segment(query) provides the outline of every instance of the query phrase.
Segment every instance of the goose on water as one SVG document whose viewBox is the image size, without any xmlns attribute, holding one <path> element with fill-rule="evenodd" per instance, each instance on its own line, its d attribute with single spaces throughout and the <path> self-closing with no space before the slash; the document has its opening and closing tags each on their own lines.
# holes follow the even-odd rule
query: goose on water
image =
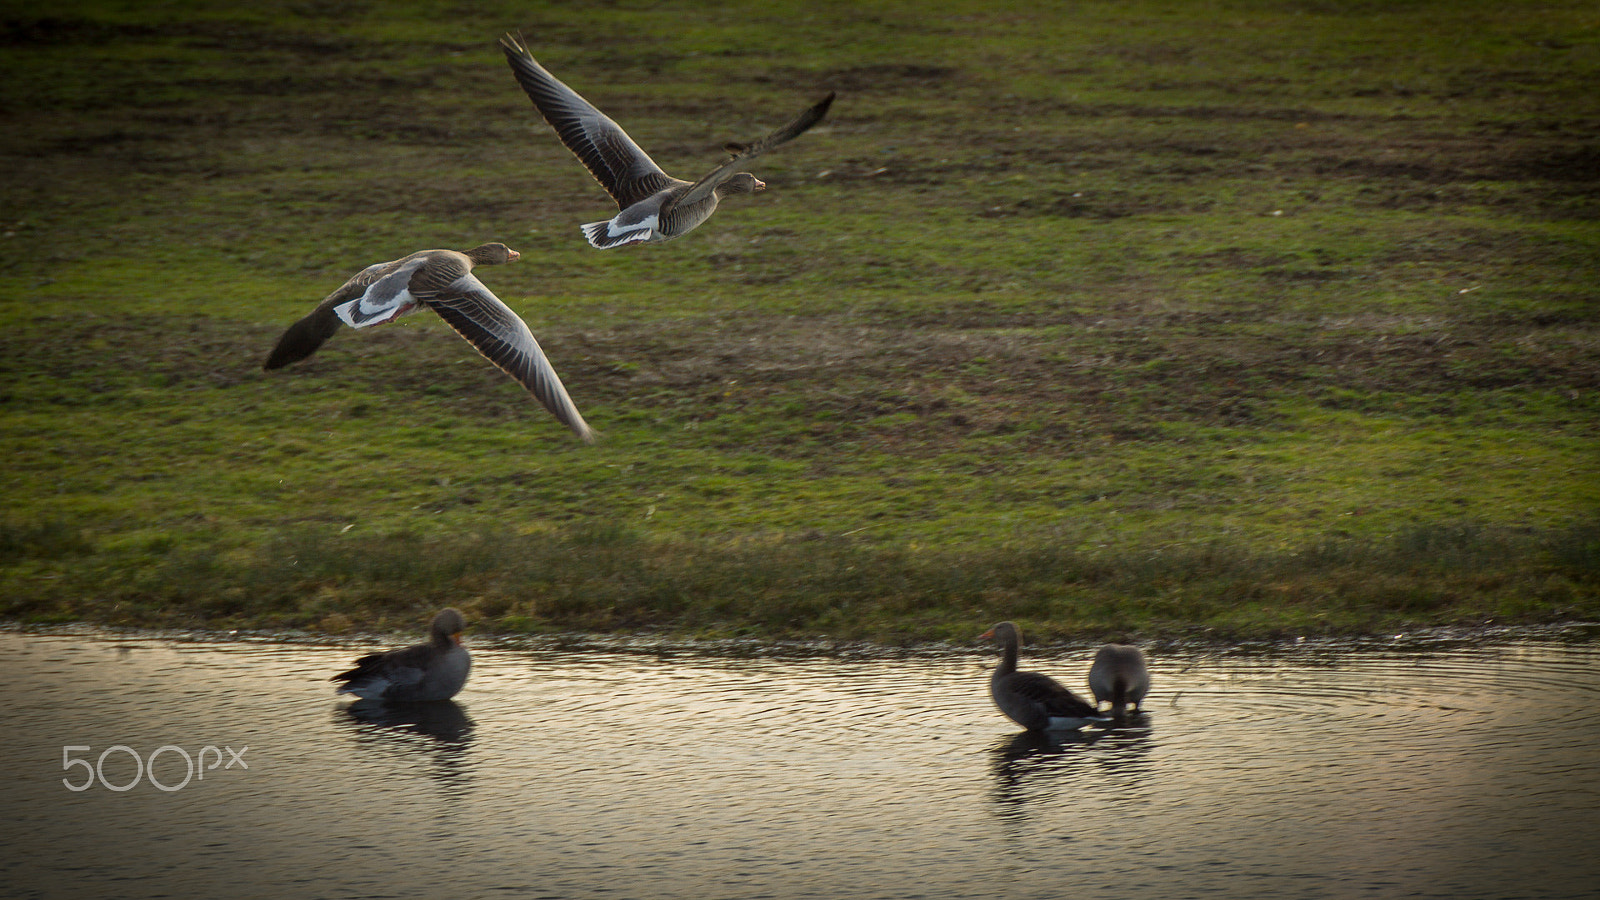
<svg viewBox="0 0 1600 900">
<path fill-rule="evenodd" d="M 1023 727 L 1035 731 L 1079 728 L 1090 723 L 1109 721 L 1086 701 L 1050 677 L 1040 673 L 1018 671 L 1017 666 L 1021 637 L 1020 628 L 1008 621 L 999 623 L 979 637 L 993 639 L 1002 649 L 1002 659 L 993 672 L 990 682 L 991 695 L 996 705 L 1003 713 Z"/>
<path fill-rule="evenodd" d="M 363 699 L 406 702 L 448 700 L 457 694 L 467 681 L 471 664 L 470 655 L 459 639 L 466 625 L 463 615 L 455 608 L 445 608 L 431 620 L 431 641 L 402 649 L 372 654 L 359 658 L 354 668 L 334 676 L 329 680 L 343 682 L 336 692 L 353 694 Z"/>
<path fill-rule="evenodd" d="M 547 123 L 617 203 L 621 212 L 609 220 L 584 224 L 581 229 L 593 247 L 605 249 L 636 242 L 662 242 L 682 236 L 708 219 L 724 196 L 763 190 L 766 185 L 748 172 L 737 171 L 747 161 L 800 135 L 823 119 L 835 96 L 832 92 L 786 125 L 750 144 L 727 144 L 732 157 L 692 183 L 668 175 L 612 120 L 541 66 L 515 36 L 507 34 L 499 41 L 516 79 Z"/>
<path fill-rule="evenodd" d="M 1150 686 L 1150 678 L 1144 655 L 1138 648 L 1130 645 L 1108 644 L 1099 649 L 1088 673 L 1088 683 L 1098 709 L 1100 702 L 1110 702 L 1113 714 L 1122 715 L 1130 702 L 1136 713 L 1140 711 L 1140 705 Z"/>
<path fill-rule="evenodd" d="M 354 276 L 283 333 L 263 366 L 270 371 L 308 357 L 342 327 L 364 328 L 390 322 L 423 306 L 433 310 L 482 355 L 519 382 L 559 420 L 586 442 L 593 442 L 595 434 L 579 412 L 527 325 L 471 272 L 475 266 L 514 263 L 521 254 L 496 241 L 463 252 L 443 249 L 418 251 L 395 261 L 372 264 Z"/>
</svg>

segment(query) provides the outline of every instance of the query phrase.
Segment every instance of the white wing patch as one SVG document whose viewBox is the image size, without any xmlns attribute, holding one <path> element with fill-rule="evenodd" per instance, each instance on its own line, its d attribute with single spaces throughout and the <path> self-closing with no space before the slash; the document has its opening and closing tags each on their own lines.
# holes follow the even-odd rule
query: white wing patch
<svg viewBox="0 0 1600 900">
<path fill-rule="evenodd" d="M 361 296 L 333 307 L 335 313 L 347 326 L 361 328 L 387 323 L 416 310 L 421 301 L 409 292 L 409 283 L 414 272 L 428 261 L 419 257 L 371 284 Z"/>
<path fill-rule="evenodd" d="M 657 230 L 659 222 L 659 216 L 652 214 L 634 223 L 624 226 L 619 225 L 616 219 L 610 220 L 608 224 L 608 231 L 612 237 L 620 237 L 630 233 L 640 231 L 653 232 Z"/>
<path fill-rule="evenodd" d="M 660 239 L 660 233 L 657 229 L 659 217 L 653 214 L 634 223 L 621 225 L 616 218 L 607 221 L 590 223 L 580 227 L 592 246 L 603 249 L 634 242 L 647 242 Z"/>
<path fill-rule="evenodd" d="M 384 300 L 376 302 L 366 295 L 335 307 L 335 312 L 344 323 L 354 328 L 360 328 L 383 324 L 415 311 L 420 302 L 408 292 L 404 290 Z"/>
</svg>

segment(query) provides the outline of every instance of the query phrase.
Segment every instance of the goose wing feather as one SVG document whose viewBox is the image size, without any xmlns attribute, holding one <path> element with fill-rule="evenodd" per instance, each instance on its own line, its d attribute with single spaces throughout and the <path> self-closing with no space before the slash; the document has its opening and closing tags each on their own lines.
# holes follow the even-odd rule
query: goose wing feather
<svg viewBox="0 0 1600 900">
<path fill-rule="evenodd" d="M 423 301 L 483 356 L 520 383 L 559 420 L 586 442 L 593 442 L 595 435 L 582 416 L 525 322 L 472 274 L 464 273 L 446 289 L 420 296 Z"/>
<path fill-rule="evenodd" d="M 831 91 L 825 98 L 803 112 L 787 124 L 753 143 L 739 146 L 731 158 L 699 179 L 687 190 L 670 199 L 662 211 L 663 215 L 669 214 L 674 207 L 703 201 L 754 157 L 789 141 L 810 129 L 824 118 L 836 95 Z"/>
<path fill-rule="evenodd" d="M 506 34 L 499 42 L 518 82 L 548 124 L 622 209 L 682 181 L 667 175 L 619 125 L 542 67 L 516 37 Z"/>
</svg>

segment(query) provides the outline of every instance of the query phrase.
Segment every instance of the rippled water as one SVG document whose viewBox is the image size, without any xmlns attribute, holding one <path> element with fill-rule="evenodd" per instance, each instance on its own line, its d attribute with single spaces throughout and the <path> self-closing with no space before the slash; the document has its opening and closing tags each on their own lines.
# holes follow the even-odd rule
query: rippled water
<svg viewBox="0 0 1600 900">
<path fill-rule="evenodd" d="M 457 702 L 404 710 L 334 699 L 327 678 L 369 647 L 0 632 L 0 677 L 5 679 L 6 789 L 0 804 L 0 895 L 11 897 L 309 897 L 750 898 L 1029 897 L 1596 897 L 1600 880 L 1600 645 L 1543 640 L 1365 649 L 1319 647 L 1151 654 L 1155 687 L 1139 720 L 1053 742 L 1020 733 L 986 698 L 991 653 L 795 658 L 606 650 L 475 648 L 474 676 Z M 1091 652 L 1024 656 L 1024 663 L 1081 687 Z M 105 782 L 121 787 L 137 776 L 134 759 L 166 746 L 149 767 L 166 792 L 143 780 L 119 792 L 87 779 L 91 766 L 64 767 L 64 758 L 100 762 Z M 208 745 L 207 768 L 184 784 L 186 761 Z"/>
</svg>

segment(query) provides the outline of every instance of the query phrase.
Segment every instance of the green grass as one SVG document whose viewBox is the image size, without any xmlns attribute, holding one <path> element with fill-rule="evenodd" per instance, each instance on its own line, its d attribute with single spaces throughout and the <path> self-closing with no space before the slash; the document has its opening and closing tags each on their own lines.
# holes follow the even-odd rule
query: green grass
<svg viewBox="0 0 1600 900">
<path fill-rule="evenodd" d="M 73 3 L 0 15 L 0 527 L 0 618 L 189 626 L 410 626 L 432 606 L 459 604 L 486 630 L 627 630 L 911 640 L 962 636 L 1007 616 L 1046 636 L 1348 633 L 1420 625 L 1591 619 L 1600 613 L 1594 530 L 1600 516 L 1600 18 L 1581 3 L 1097 3 L 1000 13 L 989 4 L 569 4 L 363 5 L 314 1 L 257 5 Z M 480 276 L 528 321 L 602 441 L 585 448 L 429 313 L 333 341 L 305 363 L 267 374 L 258 367 L 279 331 L 363 265 L 431 246 L 464 247 L 501 239 L 525 255 Z M 576 226 L 606 216 L 609 202 L 518 91 L 493 41 L 516 28 L 548 67 L 616 118 L 671 173 L 693 178 L 718 159 L 721 142 L 760 135 L 830 89 L 840 94 L 827 123 L 753 165 L 770 190 L 732 201 L 682 241 L 602 253 L 585 246 Z"/>
</svg>

